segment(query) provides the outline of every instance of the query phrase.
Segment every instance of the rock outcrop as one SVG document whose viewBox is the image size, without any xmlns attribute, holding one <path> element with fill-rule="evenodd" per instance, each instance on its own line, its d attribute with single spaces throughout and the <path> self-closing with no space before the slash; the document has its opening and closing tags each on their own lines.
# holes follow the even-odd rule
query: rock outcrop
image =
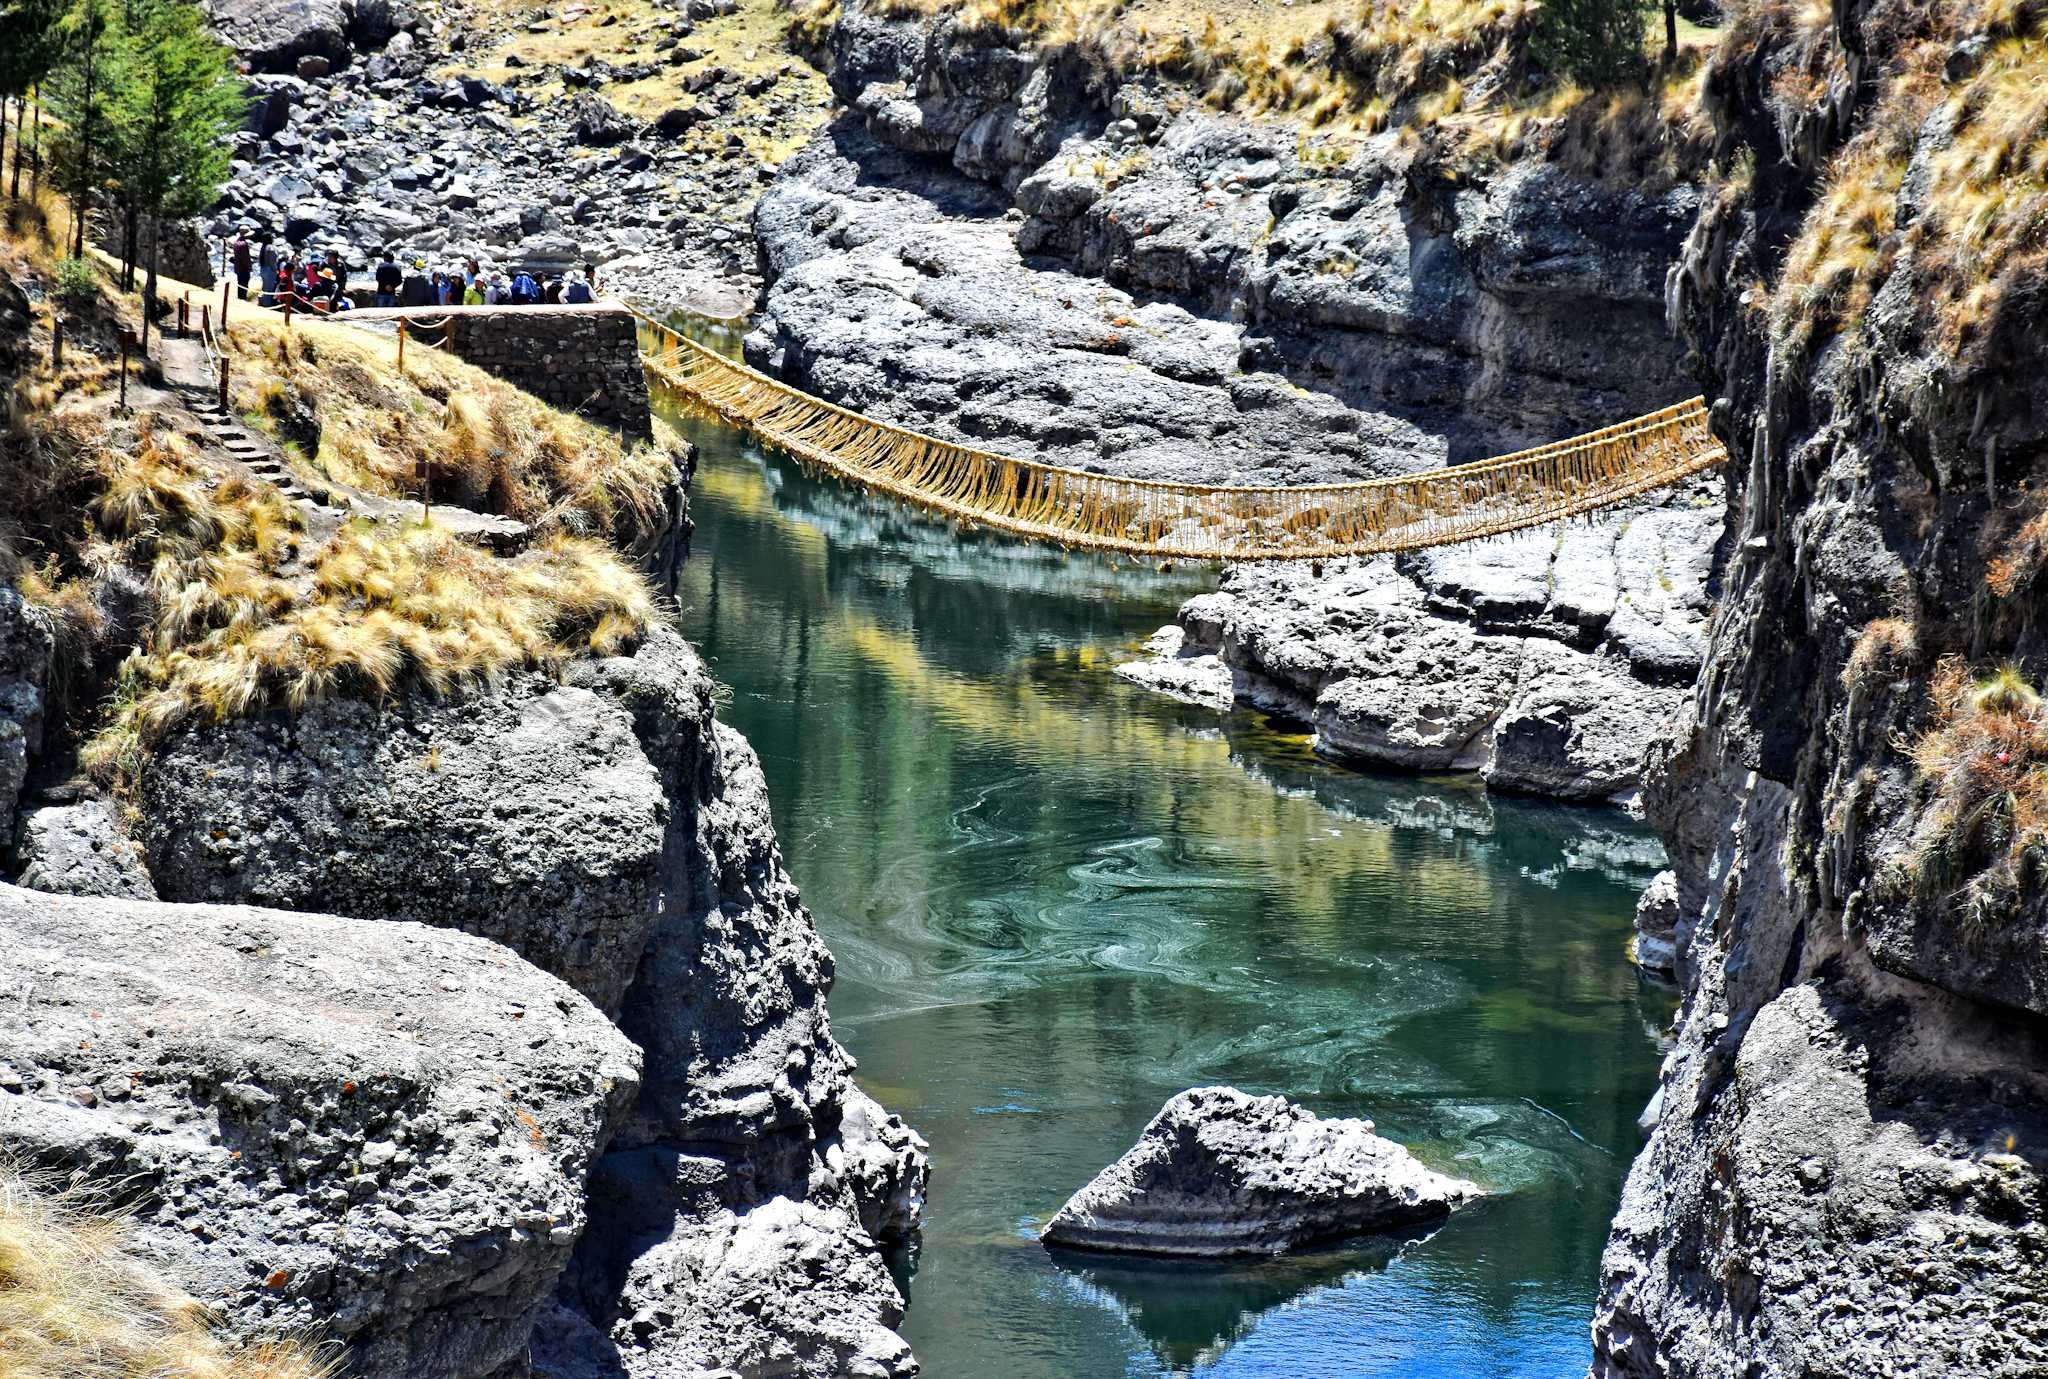
<svg viewBox="0 0 2048 1379">
<path fill-rule="evenodd" d="M 359 1371 L 400 1379 L 477 1379 L 524 1370 L 529 1335 L 585 1227 L 584 1179 L 636 1092 L 640 1054 L 587 1000 L 495 943 L 435 928 L 230 906 L 180 905 L 48 895 L 0 885 L 0 978 L 10 1010 L 0 1028 L 0 1142 L 19 1159 L 104 1182 L 132 1211 L 139 1246 L 174 1282 L 246 1330 L 312 1325 L 345 1344 Z"/>
<path fill-rule="evenodd" d="M 0 583 L 0 843 L 13 838 L 17 806 L 34 756 L 41 752 L 49 710 L 48 693 L 55 653 L 55 635 L 47 617 L 13 588 Z"/>
<path fill-rule="evenodd" d="M 1322 1119 L 1278 1096 L 1257 1097 L 1223 1086 L 1183 1091 L 1167 1102 L 1132 1149 L 1069 1199 L 1042 1231 L 1047 1245 L 1103 1251 L 1187 1257 L 1268 1256 L 1321 1239 L 1434 1224 L 1480 1191 L 1474 1184 L 1429 1171 L 1401 1145 L 1374 1134 L 1370 1120 Z"/>
<path fill-rule="evenodd" d="M 1648 1144 L 1632 1168 L 1604 1259 L 1592 1368 L 1599 1379 L 1781 1379 L 1820 1374 L 1978 1377 L 2048 1373 L 2048 1054 L 2041 1017 L 2048 1012 L 2048 904 L 2021 839 L 2043 767 L 2036 684 L 2045 671 L 2038 526 L 2048 444 L 2048 339 L 2039 291 L 2008 290 L 2038 262 L 1994 216 L 1960 259 L 1948 257 L 1957 221 L 2008 194 L 2040 205 L 2039 183 L 1945 175 L 1972 136 L 2005 139 L 2001 101 L 2040 88 L 2039 18 L 1848 1 L 1814 24 L 1752 9 L 1705 75 L 1710 106 L 1743 174 L 1711 201 L 1670 281 L 1674 316 L 1707 373 L 1716 427 L 1734 456 L 1720 600 L 1695 697 L 1644 791 L 1673 862 L 1675 964 L 1687 986 Z M 1881 222 L 1849 310 L 1815 302 L 1813 245 L 1830 243 L 1846 186 L 1864 187 Z M 1814 101 L 1783 96 L 1792 71 L 1807 73 Z M 1989 88 L 1972 84 L 1981 64 L 2001 62 Z"/>
<path fill-rule="evenodd" d="M 53 893 L 141 900 L 158 899 L 139 846 L 123 833 L 104 801 L 86 800 L 77 804 L 44 806 L 24 812 L 15 849 L 21 887 Z"/>
<path fill-rule="evenodd" d="M 903 1305 L 876 1248 L 914 1230 L 925 1170 L 921 1141 L 853 1087 L 852 1061 L 831 1038 L 824 1005 L 832 967 L 777 853 L 760 769 L 742 738 L 713 721 L 710 676 L 678 635 L 657 629 L 634 655 L 572 666 L 563 683 L 525 675 L 477 699 L 317 705 L 295 720 L 277 717 L 190 730 L 165 744 L 145 774 L 144 836 L 159 890 L 175 899 L 250 899 L 379 919 L 411 917 L 496 938 L 586 993 L 644 1053 L 646 1076 L 624 1122 L 592 1174 L 591 1223 L 538 1344 L 563 1379 L 585 1374 L 671 1375 L 698 1364 L 803 1375 L 910 1373 L 915 1364 L 894 1329 Z"/>
<path fill-rule="evenodd" d="M 1495 788 L 1567 799 L 1630 800 L 1639 787 L 1645 749 L 1681 706 L 1703 636 L 1710 594 L 1709 559 L 1720 523 L 1717 512 L 1687 499 L 1669 506 L 1604 515 L 1592 523 L 1398 557 L 1230 568 L 1217 592 L 1193 599 L 1180 614 L 1187 650 L 1213 650 L 1234 674 L 1237 699 L 1312 726 L 1321 753 L 1376 768 L 1477 771 Z"/>
</svg>

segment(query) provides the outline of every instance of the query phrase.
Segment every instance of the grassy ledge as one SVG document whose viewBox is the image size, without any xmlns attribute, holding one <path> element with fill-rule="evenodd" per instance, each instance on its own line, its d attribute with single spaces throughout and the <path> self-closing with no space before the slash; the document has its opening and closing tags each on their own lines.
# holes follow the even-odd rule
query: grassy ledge
<svg viewBox="0 0 2048 1379">
<path fill-rule="evenodd" d="M 282 323 L 250 314 L 234 324 L 234 405 L 282 437 L 295 432 L 305 443 L 286 452 L 307 489 L 403 497 L 428 488 L 439 513 L 452 504 L 527 522 L 530 538 L 518 554 L 497 554 L 437 521 L 351 515 L 347 508 L 303 510 L 219 449 L 175 394 L 131 379 L 129 409 L 117 406 L 111 342 L 116 329 L 135 326 L 133 303 L 102 290 L 74 307 L 62 371 L 51 370 L 47 321 L 38 314 L 27 365 L 14 381 L 0 453 L 0 488 L 19 497 L 0 520 L 0 578 L 20 591 L 58 633 L 57 722 L 83 769 L 118 791 L 130 785 L 153 744 L 183 725 L 277 710 L 295 711 L 324 698 L 477 692 L 520 670 L 554 675 L 573 659 L 628 652 L 661 614 L 655 593 L 624 550 L 658 536 L 678 474 L 672 442 L 631 446 L 455 359 L 412 348 L 400 375 L 392 343 L 342 325 Z M 0 247 L 0 266 L 18 283 L 55 283 L 59 266 L 37 216 L 25 216 Z"/>
</svg>

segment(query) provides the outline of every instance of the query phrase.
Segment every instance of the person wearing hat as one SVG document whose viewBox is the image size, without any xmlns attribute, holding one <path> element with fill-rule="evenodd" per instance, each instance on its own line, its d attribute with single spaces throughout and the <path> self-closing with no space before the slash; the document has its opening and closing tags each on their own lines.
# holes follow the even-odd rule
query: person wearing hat
<svg viewBox="0 0 2048 1379">
<path fill-rule="evenodd" d="M 408 308 L 427 307 L 436 304 L 437 294 L 435 283 L 426 276 L 424 260 L 416 258 L 412 264 L 412 270 L 403 277 L 398 304 Z"/>
</svg>

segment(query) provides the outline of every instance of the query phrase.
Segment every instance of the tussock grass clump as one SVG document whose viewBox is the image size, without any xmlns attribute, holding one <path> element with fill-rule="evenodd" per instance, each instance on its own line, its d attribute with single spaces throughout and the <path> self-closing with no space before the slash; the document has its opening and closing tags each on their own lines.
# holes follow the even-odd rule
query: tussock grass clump
<svg viewBox="0 0 2048 1379">
<path fill-rule="evenodd" d="M 1895 616 L 1870 620 L 1859 636 L 1841 672 L 1841 684 L 1853 691 L 1898 679 L 1910 671 L 1921 656 L 1920 629 L 1912 619 Z"/>
<path fill-rule="evenodd" d="M 438 695 L 495 684 L 514 669 L 556 672 L 571 658 L 628 650 L 656 617 L 655 600 L 644 579 L 607 545 L 558 531 L 516 559 L 497 557 L 431 525 L 399 527 L 357 519 L 316 551 L 305 552 L 302 518 L 268 489 L 200 473 L 185 442 L 145 424 L 133 456 L 98 453 L 106 488 L 95 509 L 99 524 L 149 576 L 152 617 L 122 666 L 106 721 L 81 751 L 81 764 L 116 785 L 133 776 L 149 746 L 187 722 L 223 720 L 339 695 L 378 699 L 412 685 Z"/>
<path fill-rule="evenodd" d="M 0 1373 L 11 1379 L 327 1379 L 338 1372 L 334 1357 L 293 1338 L 260 1340 L 237 1345 L 209 1328 L 206 1311 L 156 1277 L 131 1255 L 126 1223 L 88 1199 L 32 1181 L 10 1165 L 0 1164 Z"/>
<path fill-rule="evenodd" d="M 235 333 L 236 402 L 262 416 L 304 410 L 316 418 L 317 449 L 306 457 L 310 468 L 327 480 L 386 496 L 423 498 L 499 513 L 533 524 L 630 542 L 654 530 L 664 517 L 677 457 L 661 443 L 626 444 L 614 433 L 547 405 L 476 367 L 433 349 L 409 346 L 401 379 L 389 344 L 342 327 L 281 329 L 266 319 Z"/>
<path fill-rule="evenodd" d="M 1990 924 L 2013 911 L 2024 896 L 2040 885 L 2048 858 L 2048 728 L 2040 692 L 2019 668 L 2007 663 L 1984 675 L 1972 675 L 1958 656 L 1939 661 L 1929 685 L 1931 711 L 1928 730 L 1906 747 L 1923 781 L 1933 788 L 1933 805 L 1923 815 L 1912 842 L 1908 867 L 1924 897 L 1950 906 L 1975 923 Z"/>
<path fill-rule="evenodd" d="M 1948 91 L 1946 114 L 1956 125 L 1953 142 L 1933 158 L 1930 205 L 1913 230 L 1913 248 L 1923 279 L 1933 285 L 1930 300 L 1940 345 L 1952 356 L 1966 357 L 1983 351 L 1995 335 L 2000 312 L 2018 297 L 2035 292 L 2048 266 L 2048 77 L 2048 4 L 2040 0 L 1994 0 L 1985 17 L 1990 47 L 1972 75 Z"/>
</svg>

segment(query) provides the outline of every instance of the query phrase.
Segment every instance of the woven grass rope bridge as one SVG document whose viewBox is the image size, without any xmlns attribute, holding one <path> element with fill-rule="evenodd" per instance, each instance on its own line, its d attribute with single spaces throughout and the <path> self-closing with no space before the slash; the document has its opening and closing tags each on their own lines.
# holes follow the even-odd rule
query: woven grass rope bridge
<svg viewBox="0 0 2048 1379">
<path fill-rule="evenodd" d="M 1201 486 L 1125 479 L 998 455 L 885 423 L 813 397 L 644 317 L 651 376 L 699 409 L 850 482 L 973 524 L 1068 546 L 1159 558 L 1237 560 L 1320 558 L 1416 549 L 1497 535 L 1597 510 L 1667 486 L 1723 461 L 1726 452 L 1709 431 L 1701 397 L 1580 436 L 1509 455 L 1392 479 L 1293 487 Z"/>
</svg>

